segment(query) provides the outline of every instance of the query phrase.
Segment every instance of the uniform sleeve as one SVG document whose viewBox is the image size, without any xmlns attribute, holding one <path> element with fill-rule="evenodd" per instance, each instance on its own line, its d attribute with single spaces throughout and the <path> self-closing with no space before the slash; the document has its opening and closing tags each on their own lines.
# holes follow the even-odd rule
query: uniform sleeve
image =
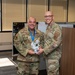
<svg viewBox="0 0 75 75">
<path fill-rule="evenodd" d="M 44 52 L 46 55 L 50 53 L 56 49 L 61 43 L 62 39 L 62 32 L 60 28 L 61 27 L 56 27 L 53 35 L 55 36 L 52 38 L 48 36 L 45 35 L 45 45 Z"/>
<path fill-rule="evenodd" d="M 44 33 L 42 33 L 40 37 L 40 45 L 43 49 L 44 47 Z"/>
<path fill-rule="evenodd" d="M 25 45 L 23 45 L 22 41 L 23 43 L 22 37 L 20 31 L 14 38 L 14 45 L 17 50 L 21 55 L 26 56 L 28 52 L 29 48 L 28 50 Z"/>
</svg>

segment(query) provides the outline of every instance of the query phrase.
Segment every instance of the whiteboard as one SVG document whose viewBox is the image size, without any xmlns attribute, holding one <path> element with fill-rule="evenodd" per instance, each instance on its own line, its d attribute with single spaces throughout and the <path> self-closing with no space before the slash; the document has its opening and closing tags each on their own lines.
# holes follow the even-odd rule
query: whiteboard
<svg viewBox="0 0 75 75">
<path fill-rule="evenodd" d="M 38 25 L 38 29 L 43 32 L 45 33 L 46 32 L 47 24 L 44 23 L 46 22 L 39 22 Z"/>
</svg>

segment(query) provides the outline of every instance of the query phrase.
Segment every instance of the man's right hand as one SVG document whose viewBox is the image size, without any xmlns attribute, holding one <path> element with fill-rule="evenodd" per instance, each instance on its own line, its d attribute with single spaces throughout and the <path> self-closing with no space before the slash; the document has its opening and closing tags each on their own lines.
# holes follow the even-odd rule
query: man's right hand
<svg viewBox="0 0 75 75">
<path fill-rule="evenodd" d="M 34 54 L 36 53 L 32 50 L 29 50 L 28 53 L 29 54 L 33 55 Z"/>
<path fill-rule="evenodd" d="M 44 49 L 40 48 L 39 49 L 37 53 L 39 55 L 43 53 Z"/>
</svg>

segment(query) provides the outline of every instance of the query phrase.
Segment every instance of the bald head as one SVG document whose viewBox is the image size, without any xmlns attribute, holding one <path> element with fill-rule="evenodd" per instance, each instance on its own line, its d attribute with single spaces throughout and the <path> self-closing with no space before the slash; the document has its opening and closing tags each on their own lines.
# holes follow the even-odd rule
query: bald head
<svg viewBox="0 0 75 75">
<path fill-rule="evenodd" d="M 49 25 L 53 22 L 54 18 L 53 13 L 54 12 L 49 11 L 45 12 L 45 23 Z"/>
<path fill-rule="evenodd" d="M 34 20 L 36 23 L 36 19 L 34 17 L 30 17 L 28 20 L 28 22 L 32 20 Z"/>
<path fill-rule="evenodd" d="M 45 14 L 45 16 L 49 15 L 53 15 L 53 12 L 49 11 L 46 11 Z"/>
<path fill-rule="evenodd" d="M 28 26 L 30 30 L 34 30 L 36 26 L 36 19 L 34 17 L 30 17 L 28 20 Z"/>
</svg>

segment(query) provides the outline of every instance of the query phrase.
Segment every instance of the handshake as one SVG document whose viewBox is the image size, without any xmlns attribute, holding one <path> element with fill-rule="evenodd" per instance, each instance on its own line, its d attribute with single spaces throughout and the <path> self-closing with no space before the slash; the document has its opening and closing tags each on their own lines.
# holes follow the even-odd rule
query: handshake
<svg viewBox="0 0 75 75">
<path fill-rule="evenodd" d="M 37 41 L 31 43 L 31 46 L 35 53 L 37 53 L 39 49 L 39 40 L 35 40 Z"/>
</svg>

